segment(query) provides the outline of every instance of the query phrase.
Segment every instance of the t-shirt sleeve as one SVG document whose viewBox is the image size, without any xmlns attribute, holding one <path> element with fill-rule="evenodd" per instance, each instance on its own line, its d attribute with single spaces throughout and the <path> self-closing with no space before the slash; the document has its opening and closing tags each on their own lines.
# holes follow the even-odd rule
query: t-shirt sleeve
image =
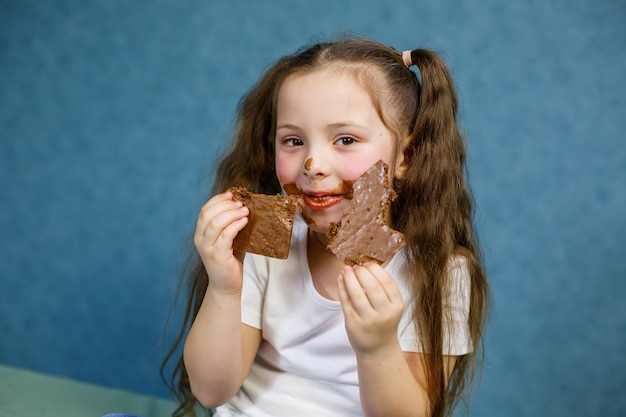
<svg viewBox="0 0 626 417">
<path fill-rule="evenodd" d="M 444 291 L 443 298 L 443 354 L 456 356 L 469 353 L 472 349 L 472 342 L 468 325 L 470 297 L 470 278 L 466 258 L 459 256 L 454 256 L 448 264 L 447 284 Z M 399 328 L 399 339 L 402 350 L 409 352 L 423 352 L 424 350 L 419 342 L 419 337 L 416 332 L 415 326 L 412 320 L 412 312 L 410 307 L 406 307 Z"/>
<path fill-rule="evenodd" d="M 262 316 L 264 295 L 267 282 L 267 270 L 261 257 L 253 254 L 246 254 L 243 265 L 243 281 L 241 307 L 242 323 L 258 329 L 262 329 Z"/>
</svg>

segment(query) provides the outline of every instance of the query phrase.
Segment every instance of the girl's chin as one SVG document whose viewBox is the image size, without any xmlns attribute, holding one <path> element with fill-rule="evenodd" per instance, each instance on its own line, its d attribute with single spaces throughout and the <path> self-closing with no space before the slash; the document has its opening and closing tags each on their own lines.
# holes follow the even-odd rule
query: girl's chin
<svg viewBox="0 0 626 417">
<path fill-rule="evenodd" d="M 302 212 L 302 216 L 309 228 L 314 231 L 320 233 L 327 233 L 330 229 L 330 225 L 340 220 L 341 216 L 334 216 L 338 218 L 331 218 L 328 216 L 321 216 L 317 213 L 311 213 L 306 210 Z"/>
</svg>

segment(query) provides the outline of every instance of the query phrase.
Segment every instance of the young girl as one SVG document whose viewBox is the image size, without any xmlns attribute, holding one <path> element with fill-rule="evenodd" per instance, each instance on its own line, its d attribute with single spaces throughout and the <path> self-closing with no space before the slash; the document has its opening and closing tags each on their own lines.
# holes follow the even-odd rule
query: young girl
<svg viewBox="0 0 626 417">
<path fill-rule="evenodd" d="M 240 103 L 237 134 L 227 155 L 220 162 L 212 197 L 201 210 L 193 240 L 197 250 L 195 268 L 189 278 L 187 312 L 182 329 L 164 365 L 184 339 L 184 350 L 170 381 L 181 403 L 177 415 L 192 414 L 197 402 L 221 416 L 442 416 L 452 412 L 454 405 L 465 397 L 474 377 L 480 355 L 487 310 L 488 288 L 472 223 L 472 198 L 465 179 L 465 147 L 456 122 L 457 98 L 446 64 L 436 54 L 424 49 L 402 52 L 369 40 L 350 40 L 317 44 L 283 58 L 271 67 Z M 386 162 L 397 197 L 389 207 L 388 220 L 393 228 L 404 233 L 407 243 L 388 263 L 347 267 L 325 248 L 325 234 L 352 202 L 341 185 L 354 180 L 379 160 Z M 232 251 L 233 238 L 247 224 L 248 209 L 232 199 L 230 186 L 244 186 L 254 193 L 273 194 L 297 189 L 301 191 L 301 211 L 294 223 L 289 258 L 282 260 Z"/>
</svg>

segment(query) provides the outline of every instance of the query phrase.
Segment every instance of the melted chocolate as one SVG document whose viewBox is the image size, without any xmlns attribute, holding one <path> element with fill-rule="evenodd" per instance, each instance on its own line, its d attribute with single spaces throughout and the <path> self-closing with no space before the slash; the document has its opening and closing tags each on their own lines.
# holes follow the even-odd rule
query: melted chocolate
<svg viewBox="0 0 626 417">
<path fill-rule="evenodd" d="M 302 190 L 297 184 L 293 183 L 283 184 L 283 189 L 287 195 L 295 195 L 297 196 L 302 195 Z"/>
<path fill-rule="evenodd" d="M 347 199 L 353 199 L 353 185 L 355 181 L 346 180 L 339 184 L 339 185 L 336 189 L 329 192 L 331 194 L 341 195 Z M 300 196 L 304 193 L 301 187 L 294 183 L 287 183 L 282 186 L 285 193 L 290 196 Z"/>
</svg>

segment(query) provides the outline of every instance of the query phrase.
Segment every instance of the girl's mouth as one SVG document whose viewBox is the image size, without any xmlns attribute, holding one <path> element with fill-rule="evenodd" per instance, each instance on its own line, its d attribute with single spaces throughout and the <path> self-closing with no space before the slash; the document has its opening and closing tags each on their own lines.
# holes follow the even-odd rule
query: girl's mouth
<svg viewBox="0 0 626 417">
<path fill-rule="evenodd" d="M 306 206 L 313 210 L 323 210 L 333 206 L 337 204 L 344 198 L 340 195 L 321 195 L 303 194 L 302 199 Z"/>
</svg>

